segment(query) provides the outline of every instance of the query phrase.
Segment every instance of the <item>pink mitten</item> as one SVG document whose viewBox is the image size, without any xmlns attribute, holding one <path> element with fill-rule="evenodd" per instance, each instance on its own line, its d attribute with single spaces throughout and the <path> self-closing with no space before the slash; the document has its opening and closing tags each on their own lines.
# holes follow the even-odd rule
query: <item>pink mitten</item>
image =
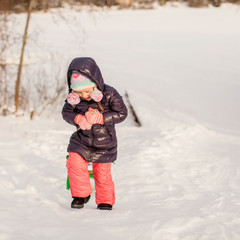
<svg viewBox="0 0 240 240">
<path fill-rule="evenodd" d="M 88 112 L 85 113 L 86 118 L 88 122 L 92 124 L 97 124 L 95 123 L 102 124 L 103 126 L 104 122 L 103 115 L 96 109 L 89 108 Z"/>
<path fill-rule="evenodd" d="M 80 98 L 78 94 L 76 93 L 69 93 L 67 97 L 67 102 L 72 105 L 73 105 L 73 106 L 78 104 L 80 102 Z"/>
<path fill-rule="evenodd" d="M 94 88 L 94 89 L 91 93 L 90 95 L 92 99 L 96 102 L 100 102 L 102 100 L 103 96 L 102 92 L 96 88 Z"/>
<path fill-rule="evenodd" d="M 86 117 L 80 114 L 79 114 L 75 117 L 74 121 L 78 126 L 79 124 L 79 127 L 83 130 L 90 130 L 92 126 L 92 124 L 87 121 Z"/>
</svg>

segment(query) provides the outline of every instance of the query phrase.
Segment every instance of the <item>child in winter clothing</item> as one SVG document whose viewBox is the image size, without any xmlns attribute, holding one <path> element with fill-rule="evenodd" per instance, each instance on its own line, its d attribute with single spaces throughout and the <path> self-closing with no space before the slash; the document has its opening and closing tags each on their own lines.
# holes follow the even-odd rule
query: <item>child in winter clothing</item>
<svg viewBox="0 0 240 240">
<path fill-rule="evenodd" d="M 96 63 L 92 58 L 83 57 L 73 59 L 68 68 L 67 79 L 69 89 L 69 93 L 62 110 L 63 119 L 67 122 L 77 127 L 77 131 L 72 134 L 68 147 L 69 156 L 67 161 L 67 165 L 71 192 L 73 199 L 71 206 L 73 208 L 82 208 L 89 200 L 92 192 L 88 170 L 88 163 L 93 162 L 93 176 L 95 181 L 96 197 L 96 201 L 98 209 L 111 210 L 115 202 L 115 192 L 114 185 L 111 174 L 111 163 L 115 161 L 117 157 L 117 141 L 115 129 L 115 124 L 124 121 L 127 116 L 127 109 L 122 98 L 114 88 L 105 84 L 99 68 Z"/>
</svg>

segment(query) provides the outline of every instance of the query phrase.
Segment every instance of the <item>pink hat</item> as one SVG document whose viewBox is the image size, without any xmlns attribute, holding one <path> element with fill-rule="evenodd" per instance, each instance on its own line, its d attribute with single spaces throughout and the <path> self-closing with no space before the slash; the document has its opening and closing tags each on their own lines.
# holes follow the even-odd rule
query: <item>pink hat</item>
<svg viewBox="0 0 240 240">
<path fill-rule="evenodd" d="M 76 91 L 80 91 L 88 88 L 95 87 L 96 87 L 96 84 L 88 78 L 80 73 L 80 72 L 74 70 L 71 76 L 70 83 L 71 81 L 71 85 L 70 86 L 72 90 Z"/>
</svg>

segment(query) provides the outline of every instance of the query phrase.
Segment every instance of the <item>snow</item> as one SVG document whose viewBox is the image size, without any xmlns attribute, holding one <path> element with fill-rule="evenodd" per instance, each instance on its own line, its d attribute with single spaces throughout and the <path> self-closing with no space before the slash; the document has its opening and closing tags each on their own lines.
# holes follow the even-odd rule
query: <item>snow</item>
<svg viewBox="0 0 240 240">
<path fill-rule="evenodd" d="M 65 187 L 66 179 L 66 147 L 74 128 L 62 120 L 60 113 L 64 98 L 42 116 L 31 121 L 26 117 L 0 117 L 1 138 L 0 143 L 0 175 L 1 179 L 0 192 L 0 239 L 40 239 L 120 239 L 208 240 L 216 239 L 227 240 L 238 240 L 240 236 L 239 223 L 240 204 L 240 166 L 239 162 L 240 152 L 240 72 L 238 64 L 240 60 L 240 14 L 238 6 L 226 4 L 219 8 L 192 9 L 181 5 L 171 6 L 149 10 L 99 10 L 90 12 L 74 10 L 68 7 L 46 13 L 34 13 L 31 18 L 30 27 L 30 37 L 27 43 L 23 77 L 39 71 L 39 66 L 45 69 L 48 80 L 55 81 L 52 72 L 57 71 L 64 82 L 68 64 L 75 56 L 91 56 L 98 62 L 107 83 L 117 88 L 122 95 L 127 91 L 143 126 L 139 128 L 134 125 L 131 115 L 124 123 L 117 125 L 119 148 L 118 160 L 113 166 L 113 174 L 116 190 L 117 201 L 113 211 L 97 211 L 93 193 L 89 203 L 81 210 L 70 209 L 71 198 L 70 193 Z M 13 46 L 7 62 L 17 62 L 19 46 Z M 21 33 L 24 28 L 25 14 L 14 16 L 23 27 L 15 32 Z"/>
</svg>

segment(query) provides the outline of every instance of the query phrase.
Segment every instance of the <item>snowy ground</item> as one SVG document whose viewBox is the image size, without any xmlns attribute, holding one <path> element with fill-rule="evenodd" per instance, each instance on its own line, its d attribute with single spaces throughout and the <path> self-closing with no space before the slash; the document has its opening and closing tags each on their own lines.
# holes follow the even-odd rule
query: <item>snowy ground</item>
<svg viewBox="0 0 240 240">
<path fill-rule="evenodd" d="M 117 202 L 112 212 L 98 211 L 93 196 L 84 209 L 75 211 L 70 208 L 71 199 L 70 192 L 65 189 L 66 171 L 65 163 L 66 149 L 69 138 L 74 128 L 63 121 L 60 114 L 62 103 L 56 109 L 33 121 L 23 118 L 8 117 L 0 119 L 1 138 L 0 143 L 0 175 L 1 179 L 0 192 L 0 240 L 17 239 L 95 239 L 104 240 L 108 239 L 197 240 L 238 240 L 240 236 L 239 224 L 240 202 L 240 124 L 240 72 L 238 64 L 240 60 L 240 12 L 238 7 L 225 4 L 222 8 L 190 9 L 183 7 L 170 7 L 141 11 L 100 11 L 89 14 L 76 12 L 69 9 L 61 9 L 62 15 L 72 23 L 70 31 L 67 22 L 57 23 L 55 14 L 33 14 L 30 33 L 41 29 L 36 48 L 34 38 L 28 42 L 27 58 L 28 66 L 49 64 L 50 69 L 56 65 L 61 69 L 64 77 L 68 62 L 75 56 L 91 56 L 96 59 L 102 70 L 106 82 L 114 86 L 123 94 L 126 89 L 143 124 L 142 128 L 134 127 L 131 116 L 122 124 L 117 126 L 119 145 L 118 161 L 113 166 L 113 174 L 116 187 Z M 55 52 L 59 55 L 59 60 L 48 57 Z M 24 22 L 25 16 L 20 15 L 18 20 Z M 77 26 L 82 31 L 76 32 Z"/>
</svg>

